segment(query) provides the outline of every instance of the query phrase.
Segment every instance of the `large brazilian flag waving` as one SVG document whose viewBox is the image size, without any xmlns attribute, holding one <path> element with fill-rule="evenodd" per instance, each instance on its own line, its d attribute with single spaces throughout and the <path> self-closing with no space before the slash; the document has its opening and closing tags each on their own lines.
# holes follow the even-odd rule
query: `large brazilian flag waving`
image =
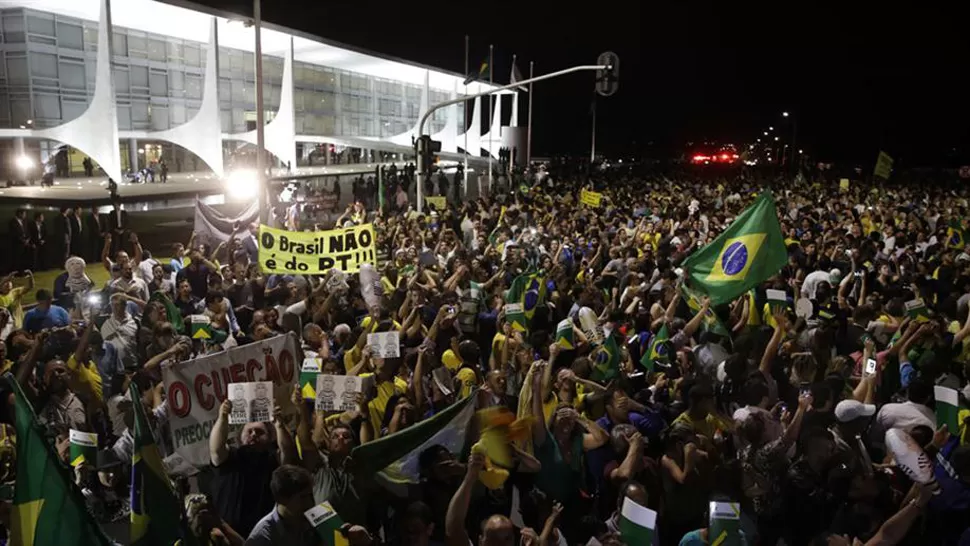
<svg viewBox="0 0 970 546">
<path fill-rule="evenodd" d="M 770 192 L 764 192 L 714 241 L 690 256 L 684 263 L 690 286 L 708 295 L 713 306 L 728 302 L 777 273 L 787 262 L 787 251 L 778 220 L 774 201 Z"/>
<path fill-rule="evenodd" d="M 10 544 L 18 546 L 108 546 L 113 543 L 106 537 L 87 511 L 83 497 L 71 479 L 72 470 L 58 460 L 39 423 L 32 407 L 12 375 L 6 374 L 3 378 L 15 393 L 16 458 L 17 471 L 10 523 Z"/>
<path fill-rule="evenodd" d="M 155 443 L 150 424 L 136 387 L 133 382 L 130 386 L 131 397 L 134 401 L 134 448 L 131 473 L 131 504 L 130 537 L 132 546 L 170 546 L 179 542 L 182 535 L 181 504 L 164 469 L 158 447 Z"/>
</svg>

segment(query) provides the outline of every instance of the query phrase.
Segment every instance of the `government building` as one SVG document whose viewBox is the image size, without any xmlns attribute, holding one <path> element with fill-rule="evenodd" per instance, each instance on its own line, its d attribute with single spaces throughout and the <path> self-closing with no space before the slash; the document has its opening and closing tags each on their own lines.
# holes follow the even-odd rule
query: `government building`
<svg viewBox="0 0 970 546">
<path fill-rule="evenodd" d="M 179 1 L 127 0 L 0 0 L 0 154 L 6 179 L 18 168 L 56 168 L 58 177 L 85 173 L 85 162 L 117 181 L 128 173 L 164 161 L 171 171 L 211 171 L 220 177 L 236 165 L 252 161 L 256 140 L 255 30 L 251 20 Z M 429 105 L 490 89 L 487 82 L 464 83 L 464 75 L 370 53 L 263 22 L 262 34 L 265 147 L 281 166 L 383 161 L 411 155 L 417 120 Z M 436 111 L 425 130 L 442 143 L 442 156 L 458 160 L 467 149 L 476 162 L 506 146 L 518 136 L 518 94 L 511 92 L 495 101 L 492 112 L 481 113 L 488 100 L 469 101 L 468 117 L 463 103 Z"/>
</svg>

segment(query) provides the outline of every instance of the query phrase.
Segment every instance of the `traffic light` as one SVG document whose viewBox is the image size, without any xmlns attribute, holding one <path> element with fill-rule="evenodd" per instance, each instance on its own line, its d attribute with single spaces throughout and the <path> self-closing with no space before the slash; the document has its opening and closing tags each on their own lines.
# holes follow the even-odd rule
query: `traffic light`
<svg viewBox="0 0 970 546">
<path fill-rule="evenodd" d="M 596 71 L 596 90 L 599 95 L 606 97 L 615 94 L 618 89 L 619 63 L 618 55 L 610 51 L 601 54 L 597 60 L 597 65 L 607 67 Z"/>
<path fill-rule="evenodd" d="M 424 173 L 430 172 L 430 167 L 437 162 L 436 152 L 440 152 L 441 148 L 441 141 L 433 141 L 429 135 L 423 135 L 416 140 L 417 153 L 422 159 L 421 163 L 424 167 Z"/>
</svg>

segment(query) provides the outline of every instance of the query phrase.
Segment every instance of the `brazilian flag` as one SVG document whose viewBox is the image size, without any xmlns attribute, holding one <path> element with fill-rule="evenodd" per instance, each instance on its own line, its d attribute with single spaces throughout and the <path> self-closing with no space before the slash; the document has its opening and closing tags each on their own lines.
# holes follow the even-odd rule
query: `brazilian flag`
<svg viewBox="0 0 970 546">
<path fill-rule="evenodd" d="M 473 72 L 468 74 L 464 80 L 463 85 L 467 85 L 475 81 L 482 81 L 491 79 L 490 76 L 490 68 L 488 60 L 486 59 L 480 63 L 477 73 Z"/>
<path fill-rule="evenodd" d="M 591 377 L 594 381 L 601 382 L 610 381 L 619 375 L 620 367 L 621 351 L 612 332 L 592 353 L 593 366 L 591 372 Z"/>
<path fill-rule="evenodd" d="M 962 249 L 966 246 L 965 237 L 965 232 L 961 224 L 952 220 L 947 229 L 947 248 Z"/>
<path fill-rule="evenodd" d="M 3 377 L 9 388 L 15 393 L 16 465 L 16 480 L 10 517 L 10 544 L 20 546 L 110 546 L 113 542 L 108 539 L 86 509 L 84 498 L 73 481 L 73 470 L 59 461 L 40 424 L 31 405 L 13 376 L 8 373 Z"/>
<path fill-rule="evenodd" d="M 131 495 L 130 544 L 134 546 L 168 546 L 178 543 L 182 535 L 181 506 L 174 489 L 164 469 L 159 451 L 143 406 L 140 402 L 141 396 L 133 383 L 130 387 L 131 398 L 134 402 L 134 448 L 131 473 Z"/>
<path fill-rule="evenodd" d="M 770 192 L 764 192 L 722 233 L 714 241 L 690 256 L 683 265 L 691 285 L 711 297 L 711 305 L 719 305 L 730 301 L 777 273 L 787 262 L 787 252 L 778 219 L 773 198 Z"/>
<path fill-rule="evenodd" d="M 522 312 L 525 322 L 525 328 L 528 329 L 537 308 L 545 303 L 546 291 L 546 282 L 543 274 L 539 272 L 523 273 L 516 277 L 512 282 L 506 298 L 507 303 L 520 304 L 522 307 Z"/>
<path fill-rule="evenodd" d="M 669 331 L 665 323 L 651 341 L 648 351 L 641 357 L 640 364 L 650 372 L 655 371 L 656 363 L 668 363 L 670 359 Z"/>
<path fill-rule="evenodd" d="M 730 337 L 730 333 L 710 307 L 709 306 L 704 316 L 701 326 L 705 330 L 720 336 Z M 681 292 L 684 300 L 694 314 L 699 313 L 702 308 L 702 295 L 696 291 L 683 284 L 681 286 Z"/>
</svg>

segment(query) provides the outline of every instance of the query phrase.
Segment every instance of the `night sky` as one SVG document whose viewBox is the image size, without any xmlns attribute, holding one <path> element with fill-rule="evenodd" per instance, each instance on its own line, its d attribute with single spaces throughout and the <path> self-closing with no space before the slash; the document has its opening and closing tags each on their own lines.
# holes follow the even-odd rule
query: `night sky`
<svg viewBox="0 0 970 546">
<path fill-rule="evenodd" d="M 797 123 L 797 146 L 816 159 L 871 163 L 880 148 L 894 156 L 899 166 L 928 165 L 952 166 L 970 163 L 970 76 L 966 75 L 970 46 L 967 17 L 922 5 L 896 8 L 884 3 L 848 9 L 845 3 L 794 2 L 762 4 L 675 2 L 505 2 L 471 3 L 474 11 L 457 10 L 458 2 L 419 2 L 359 0 L 346 2 L 263 1 L 264 20 L 344 43 L 457 72 L 464 69 L 464 35 L 471 35 L 471 65 L 475 67 L 495 44 L 495 80 L 507 82 L 513 52 L 518 55 L 519 70 L 526 76 L 530 59 L 536 62 L 536 74 L 593 62 L 601 51 L 612 50 L 620 56 L 620 87 L 617 95 L 597 100 L 597 150 L 613 156 L 641 153 L 659 157 L 687 151 L 687 142 L 709 140 L 747 145 L 771 125 L 785 142 L 792 138 L 791 120 Z M 589 153 L 593 75 L 579 74 L 535 86 L 533 154 Z M 251 13 L 251 0 L 197 0 L 204 4 L 245 14 Z M 782 119 L 781 111 L 790 111 L 792 118 Z"/>
</svg>

